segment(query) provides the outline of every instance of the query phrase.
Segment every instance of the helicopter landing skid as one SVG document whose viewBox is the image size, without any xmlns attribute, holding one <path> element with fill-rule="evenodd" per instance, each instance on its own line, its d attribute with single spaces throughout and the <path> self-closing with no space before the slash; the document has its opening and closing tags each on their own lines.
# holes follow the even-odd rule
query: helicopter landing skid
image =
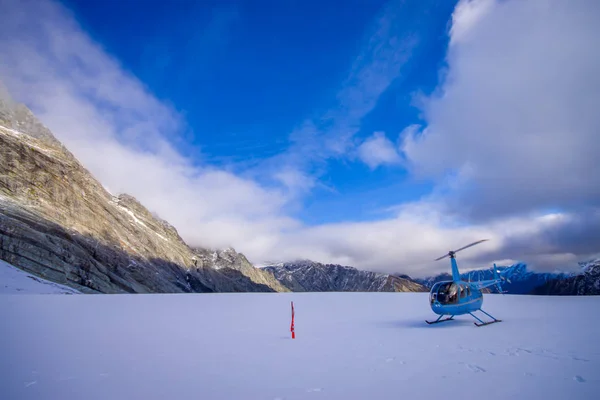
<svg viewBox="0 0 600 400">
<path fill-rule="evenodd" d="M 478 328 L 479 327 L 492 324 L 499 322 L 502 322 L 502 320 L 493 320 L 495 321 L 491 321 L 482 323 L 477 324 L 479 323 L 474 322 L 474 326 L 475 324 Z"/>
<path fill-rule="evenodd" d="M 444 316 L 442 315 L 435 321 L 426 321 L 428 320 L 424 321 L 429 324 L 434 324 L 448 321 L 453 320 L 454 315 L 448 318 L 442 319 L 440 319 Z"/>
<path fill-rule="evenodd" d="M 492 321 L 484 322 L 479 318 L 473 314 L 472 313 L 468 313 L 472 316 L 480 322 L 481 323 L 474 322 L 474 324 L 478 327 L 488 325 L 499 322 L 502 322 L 502 320 L 499 320 L 495 318 L 486 312 L 481 309 L 479 309 L 479 310 L 494 320 Z"/>
</svg>

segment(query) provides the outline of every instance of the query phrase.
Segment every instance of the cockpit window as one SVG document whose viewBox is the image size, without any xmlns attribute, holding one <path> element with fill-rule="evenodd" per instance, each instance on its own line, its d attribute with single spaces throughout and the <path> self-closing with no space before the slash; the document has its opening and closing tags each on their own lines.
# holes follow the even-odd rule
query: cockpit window
<svg viewBox="0 0 600 400">
<path fill-rule="evenodd" d="M 453 304 L 457 302 L 459 293 L 459 287 L 456 283 L 452 282 L 447 282 L 440 284 L 439 288 L 437 291 L 437 300 L 442 304 Z"/>
</svg>

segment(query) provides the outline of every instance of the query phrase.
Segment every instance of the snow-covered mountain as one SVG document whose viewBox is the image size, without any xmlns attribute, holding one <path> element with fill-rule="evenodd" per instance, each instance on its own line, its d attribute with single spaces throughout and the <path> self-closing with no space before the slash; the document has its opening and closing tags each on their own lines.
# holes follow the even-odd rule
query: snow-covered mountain
<svg viewBox="0 0 600 400">
<path fill-rule="evenodd" d="M 353 267 L 330 264 L 324 264 L 307 260 L 294 261 L 265 267 L 263 268 L 272 273 L 279 282 L 291 290 L 297 292 L 328 292 L 332 291 L 341 292 L 424 292 L 428 289 L 406 276 L 398 276 L 359 270 Z"/>
</svg>

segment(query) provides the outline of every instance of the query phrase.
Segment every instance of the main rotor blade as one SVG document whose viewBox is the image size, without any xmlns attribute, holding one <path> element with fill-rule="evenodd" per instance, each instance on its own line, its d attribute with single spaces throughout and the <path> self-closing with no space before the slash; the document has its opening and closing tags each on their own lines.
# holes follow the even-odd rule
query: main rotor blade
<svg viewBox="0 0 600 400">
<path fill-rule="evenodd" d="M 490 239 L 485 239 L 481 240 L 474 242 L 459 249 L 454 251 L 455 253 L 459 251 L 463 250 L 470 247 L 483 242 L 488 240 Z"/>
<path fill-rule="evenodd" d="M 449 256 L 449 254 L 447 254 L 434 260 L 435 261 L 436 261 L 440 260 Z"/>
<path fill-rule="evenodd" d="M 450 253 L 455 253 L 475 245 L 489 240 L 490 239 L 484 239 L 472 243 L 461 248 L 452 252 L 450 252 L 447 254 L 434 260 L 434 261 L 438 261 L 442 259 L 450 256 Z"/>
</svg>

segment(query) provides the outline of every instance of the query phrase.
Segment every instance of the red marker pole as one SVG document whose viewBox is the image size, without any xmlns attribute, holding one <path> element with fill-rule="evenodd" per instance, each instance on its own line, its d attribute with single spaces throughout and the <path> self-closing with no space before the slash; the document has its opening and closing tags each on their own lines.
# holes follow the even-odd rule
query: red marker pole
<svg viewBox="0 0 600 400">
<path fill-rule="evenodd" d="M 295 339 L 294 321 L 294 309 L 293 300 L 291 303 L 292 314 L 291 327 L 291 331 L 292 339 Z"/>
</svg>

